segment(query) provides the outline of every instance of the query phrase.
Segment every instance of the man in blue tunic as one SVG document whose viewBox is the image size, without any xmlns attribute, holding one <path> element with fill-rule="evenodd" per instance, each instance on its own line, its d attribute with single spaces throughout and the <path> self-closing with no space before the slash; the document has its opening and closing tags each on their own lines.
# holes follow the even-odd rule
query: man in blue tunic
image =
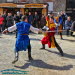
<svg viewBox="0 0 75 75">
<path fill-rule="evenodd" d="M 3 32 L 5 35 L 7 32 L 11 32 L 17 29 L 18 31 L 18 33 L 15 46 L 15 60 L 12 62 L 13 64 L 18 61 L 19 51 L 24 51 L 22 50 L 26 51 L 27 48 L 28 50 L 28 56 L 29 60 L 32 60 L 31 53 L 31 49 L 30 40 L 28 36 L 29 34 L 30 29 L 31 31 L 37 33 L 41 31 L 37 28 L 35 28 L 30 24 L 28 22 L 28 17 L 27 16 L 23 16 L 22 18 L 22 22 L 16 23 L 16 24 L 12 26 L 7 29 L 6 28 Z"/>
</svg>

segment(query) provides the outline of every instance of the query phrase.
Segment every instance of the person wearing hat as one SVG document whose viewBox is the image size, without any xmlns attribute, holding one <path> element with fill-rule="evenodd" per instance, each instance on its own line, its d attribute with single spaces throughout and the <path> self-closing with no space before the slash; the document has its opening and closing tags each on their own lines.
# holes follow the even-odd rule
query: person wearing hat
<svg viewBox="0 0 75 75">
<path fill-rule="evenodd" d="M 29 36 L 29 31 L 31 30 L 33 32 L 37 33 L 41 31 L 40 29 L 36 28 L 35 28 L 30 24 L 28 22 L 28 17 L 27 16 L 23 16 L 22 19 L 22 21 L 18 23 L 16 23 L 16 24 L 12 26 L 7 29 L 6 28 L 3 32 L 3 34 L 9 33 L 7 32 L 12 32 L 17 29 L 17 34 L 18 32 L 15 46 L 15 58 L 13 62 L 12 61 L 13 64 L 18 61 L 19 53 L 19 51 L 24 51 L 22 50 L 26 51 L 27 48 L 28 50 L 28 56 L 29 60 L 32 60 L 31 53 L 31 49 L 30 40 L 28 34 Z"/>
</svg>

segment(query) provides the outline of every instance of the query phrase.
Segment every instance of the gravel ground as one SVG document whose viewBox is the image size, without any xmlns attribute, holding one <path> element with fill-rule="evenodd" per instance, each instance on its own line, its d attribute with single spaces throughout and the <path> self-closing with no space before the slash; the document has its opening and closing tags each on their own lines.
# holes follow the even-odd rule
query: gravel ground
<svg viewBox="0 0 75 75">
<path fill-rule="evenodd" d="M 40 41 L 43 36 L 44 35 L 30 34 L 31 43 L 32 47 L 32 56 L 34 60 L 32 61 L 28 61 L 28 59 L 27 50 L 26 52 L 22 51 L 24 52 L 19 52 L 20 56 L 19 57 L 19 61 L 13 65 L 11 62 L 14 60 L 14 52 L 15 40 L 15 36 L 14 34 L 12 35 L 0 35 L 0 71 L 8 69 L 14 69 L 24 71 L 29 71 L 27 75 L 75 75 L 75 37 L 65 37 L 67 36 L 63 35 L 64 40 L 60 40 L 60 39 L 59 35 L 56 35 L 56 39 L 59 44 L 62 48 L 64 52 L 64 57 L 61 57 L 60 54 L 56 48 L 51 49 L 51 48 L 49 49 L 46 45 L 46 50 L 40 50 L 41 46 L 41 45 Z"/>
</svg>

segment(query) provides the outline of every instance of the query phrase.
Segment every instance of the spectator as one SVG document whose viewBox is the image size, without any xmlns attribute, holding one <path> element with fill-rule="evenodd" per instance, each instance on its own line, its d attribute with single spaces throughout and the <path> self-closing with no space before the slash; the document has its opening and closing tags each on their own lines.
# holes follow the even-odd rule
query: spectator
<svg viewBox="0 0 75 75">
<path fill-rule="evenodd" d="M 61 16 L 63 20 L 62 26 L 63 24 L 63 29 L 65 29 L 65 20 L 67 19 L 67 15 L 63 12 L 65 11 L 61 11 Z"/>
<path fill-rule="evenodd" d="M 36 26 L 33 26 L 38 28 L 39 26 L 38 25 L 39 21 L 39 17 L 37 13 L 38 12 L 35 12 L 34 19 L 34 25 Z"/>
<path fill-rule="evenodd" d="M 66 35 L 68 36 L 69 35 L 69 31 L 71 27 L 72 23 L 71 17 L 67 17 L 67 20 L 65 22 L 66 29 L 67 31 Z"/>
<path fill-rule="evenodd" d="M 7 22 L 6 19 L 7 16 L 5 11 L 4 14 L 2 16 L 4 19 L 4 25 L 3 29 L 4 31 L 6 27 L 7 29 L 6 25 Z"/>
<path fill-rule="evenodd" d="M 18 12 L 17 15 L 15 13 L 14 17 L 15 23 L 21 22 L 20 21 L 20 14 Z"/>
<path fill-rule="evenodd" d="M 17 15 L 14 16 L 15 23 L 21 22 L 20 21 L 20 14 L 21 13 L 17 12 Z M 17 29 L 16 31 L 16 39 L 17 37 Z"/>
<path fill-rule="evenodd" d="M 14 23 L 12 14 L 10 13 L 8 13 L 8 15 L 6 19 L 7 21 L 7 27 L 11 27 Z"/>
<path fill-rule="evenodd" d="M 14 25 L 16 22 L 16 17 L 17 15 L 15 13 L 13 19 L 14 17 Z"/>
<path fill-rule="evenodd" d="M 72 24 L 71 29 L 73 31 L 75 31 L 75 20 Z"/>
<path fill-rule="evenodd" d="M 32 24 L 33 22 L 33 17 L 31 13 L 32 12 L 29 12 L 28 21 L 28 23 Z"/>
<path fill-rule="evenodd" d="M 46 20 L 44 15 L 43 13 L 41 19 L 40 23 L 40 27 L 43 28 L 45 25 L 46 27 Z"/>
<path fill-rule="evenodd" d="M 21 19 L 23 15 L 22 11 L 20 11 L 20 19 Z"/>
<path fill-rule="evenodd" d="M 75 20 L 72 24 L 71 28 L 70 28 L 72 32 L 71 31 L 71 36 L 73 36 L 73 32 L 75 32 Z"/>
<path fill-rule="evenodd" d="M 4 22 L 3 24 L 4 19 L 0 13 L 0 34 L 2 30 L 3 32 L 4 29 L 4 25 L 3 27 Z"/>
<path fill-rule="evenodd" d="M 62 23 L 63 21 L 61 16 L 57 16 L 54 20 L 55 25 L 56 23 L 56 29 L 58 30 L 62 30 L 58 32 L 60 34 L 60 38 L 63 39 L 62 34 L 63 27 Z"/>
</svg>

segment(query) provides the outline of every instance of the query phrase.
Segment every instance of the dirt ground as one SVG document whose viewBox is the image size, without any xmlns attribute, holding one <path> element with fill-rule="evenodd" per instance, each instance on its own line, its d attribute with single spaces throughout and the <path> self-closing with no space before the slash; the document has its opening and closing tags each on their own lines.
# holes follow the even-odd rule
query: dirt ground
<svg viewBox="0 0 75 75">
<path fill-rule="evenodd" d="M 28 61 L 28 56 L 27 51 L 25 52 L 23 51 L 18 53 L 20 54 L 19 57 L 19 61 L 17 63 L 13 64 L 11 63 L 14 59 L 14 52 L 15 40 L 15 36 L 14 34 L 12 35 L 0 35 L 1 39 L 0 37 L 0 71 L 8 69 L 12 69 L 24 71 L 29 71 L 27 75 L 75 75 L 75 37 L 70 37 L 72 36 L 66 37 L 68 36 L 63 35 L 64 40 L 61 40 L 59 36 L 60 35 L 56 35 L 56 39 L 59 44 L 62 48 L 64 52 L 64 56 L 62 58 L 60 55 L 59 51 L 55 48 L 51 49 L 51 48 L 49 49 L 46 45 L 46 50 L 40 50 L 41 46 L 41 44 L 40 40 L 42 39 L 43 35 L 33 34 L 30 35 L 32 50 L 32 56 L 34 60 L 32 61 Z M 2 75 L 1 72 L 0 74 Z M 8 75 L 7 73 L 6 75 Z"/>
</svg>

